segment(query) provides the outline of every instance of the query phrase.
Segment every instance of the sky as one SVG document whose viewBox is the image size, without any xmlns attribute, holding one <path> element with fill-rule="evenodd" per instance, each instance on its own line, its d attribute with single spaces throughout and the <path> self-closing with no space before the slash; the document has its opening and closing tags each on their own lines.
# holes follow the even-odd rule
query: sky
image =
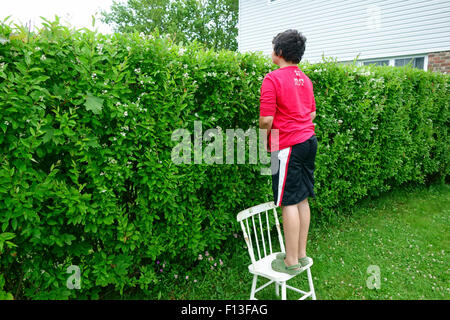
<svg viewBox="0 0 450 320">
<path fill-rule="evenodd" d="M 38 17 L 42 16 L 51 21 L 55 21 L 55 14 L 59 16 L 61 24 L 79 29 L 85 27 L 91 30 L 97 29 L 98 32 L 105 34 L 114 32 L 110 26 L 100 21 L 100 10 L 109 11 L 114 0 L 0 0 L 0 21 L 3 21 L 7 16 L 12 15 L 7 21 L 12 25 L 15 23 L 22 25 L 29 25 L 31 19 L 31 31 L 41 27 L 41 21 L 44 22 Z M 95 15 L 95 26 L 92 28 L 92 15 Z M 125 2 L 124 0 L 118 1 L 115 2 Z"/>
</svg>

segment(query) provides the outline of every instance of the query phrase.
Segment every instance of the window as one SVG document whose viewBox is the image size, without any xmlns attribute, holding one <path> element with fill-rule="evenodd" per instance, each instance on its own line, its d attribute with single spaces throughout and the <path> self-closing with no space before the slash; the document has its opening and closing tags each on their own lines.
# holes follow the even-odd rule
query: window
<svg viewBox="0 0 450 320">
<path fill-rule="evenodd" d="M 366 61 L 362 63 L 365 65 L 367 65 L 374 64 L 378 66 L 385 66 L 389 65 L 389 60 L 381 60 L 377 61 Z"/>
<path fill-rule="evenodd" d="M 395 66 L 397 67 L 404 66 L 411 62 L 411 64 L 414 68 L 423 69 L 424 69 L 424 57 L 417 57 L 413 58 L 409 58 L 395 59 Z"/>
<path fill-rule="evenodd" d="M 364 61 L 359 61 L 359 65 L 368 65 L 387 66 L 400 67 L 405 66 L 409 63 L 411 63 L 411 67 L 427 71 L 428 58 L 427 54 L 418 56 L 400 57 L 394 57 L 368 60 Z"/>
</svg>

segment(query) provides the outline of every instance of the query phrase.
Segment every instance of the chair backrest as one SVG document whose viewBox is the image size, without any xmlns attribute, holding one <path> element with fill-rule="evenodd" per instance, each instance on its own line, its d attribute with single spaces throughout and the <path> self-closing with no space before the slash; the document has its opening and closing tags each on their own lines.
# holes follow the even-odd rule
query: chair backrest
<svg viewBox="0 0 450 320">
<path fill-rule="evenodd" d="M 237 220 L 240 224 L 243 232 L 245 241 L 249 252 L 252 263 L 254 263 L 267 256 L 273 253 L 271 234 L 272 225 L 270 222 L 268 211 L 273 211 L 274 219 L 278 236 L 278 240 L 281 252 L 285 252 L 284 244 L 277 213 L 276 206 L 273 201 L 255 206 L 242 211 L 237 216 Z M 254 242 L 256 245 L 257 258 L 255 255 L 254 248 Z M 261 217 L 262 213 L 265 213 L 262 220 Z M 251 226 L 250 228 L 249 221 L 251 219 Z M 268 249 L 266 246 L 266 242 L 268 242 Z M 266 238 L 264 234 L 267 233 L 267 240 Z M 261 222 L 265 219 L 265 223 Z M 256 223 L 255 220 L 255 215 L 256 217 Z"/>
</svg>

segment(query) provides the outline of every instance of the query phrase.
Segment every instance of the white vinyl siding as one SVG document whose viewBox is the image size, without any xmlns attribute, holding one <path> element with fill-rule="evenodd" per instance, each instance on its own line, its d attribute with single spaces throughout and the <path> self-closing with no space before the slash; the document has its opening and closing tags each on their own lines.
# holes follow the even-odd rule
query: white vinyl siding
<svg viewBox="0 0 450 320">
<path fill-rule="evenodd" d="M 272 38 L 278 33 L 288 29 L 297 29 L 307 37 L 306 50 L 303 59 L 313 63 L 321 61 L 322 54 L 326 57 L 334 57 L 341 61 L 347 61 L 355 59 L 358 54 L 360 60 L 405 56 L 450 50 L 450 0 L 382 0 L 374 1 L 348 0 L 344 1 L 334 0 L 279 0 L 272 2 L 268 0 L 239 0 L 239 51 L 261 51 L 266 54 L 270 54 Z"/>
</svg>

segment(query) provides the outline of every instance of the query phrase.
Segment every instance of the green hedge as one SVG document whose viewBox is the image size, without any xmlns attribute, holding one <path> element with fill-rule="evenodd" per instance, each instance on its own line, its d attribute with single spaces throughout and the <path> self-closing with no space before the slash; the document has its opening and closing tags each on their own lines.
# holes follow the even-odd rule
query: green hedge
<svg viewBox="0 0 450 320">
<path fill-rule="evenodd" d="M 171 159 L 171 150 L 177 143 L 170 138 L 176 129 L 185 128 L 192 132 L 196 120 L 202 121 L 203 130 L 218 127 L 224 129 L 256 127 L 259 113 L 259 90 L 263 76 L 276 66 L 260 54 L 208 50 L 195 43 L 182 47 L 174 45 L 170 39 L 156 35 L 128 34 L 103 35 L 84 30 L 69 30 L 54 21 L 39 31 L 39 35 L 28 36 L 24 30 L 14 30 L 3 22 L 0 27 L 0 57 L 0 232 L 5 235 L 0 248 L 0 272 L 4 292 L 13 292 L 16 299 L 104 298 L 106 293 L 146 292 L 150 294 L 161 285 L 160 279 L 170 279 L 200 263 L 196 257 L 206 250 L 219 252 L 239 229 L 234 217 L 240 210 L 271 199 L 271 177 L 260 175 L 260 164 L 174 164 Z M 350 209 L 359 199 L 407 182 L 425 182 L 429 177 L 437 176 L 444 180 L 448 173 L 448 132 L 449 76 L 405 68 L 343 66 L 331 60 L 318 64 L 300 66 L 314 83 L 317 108 L 316 128 L 319 144 L 316 166 L 316 199 L 309 202 L 315 220 Z M 81 273 L 81 290 L 69 290 L 66 285 L 70 265 L 79 266 Z M 164 273 L 157 261 L 168 261 Z"/>
</svg>

